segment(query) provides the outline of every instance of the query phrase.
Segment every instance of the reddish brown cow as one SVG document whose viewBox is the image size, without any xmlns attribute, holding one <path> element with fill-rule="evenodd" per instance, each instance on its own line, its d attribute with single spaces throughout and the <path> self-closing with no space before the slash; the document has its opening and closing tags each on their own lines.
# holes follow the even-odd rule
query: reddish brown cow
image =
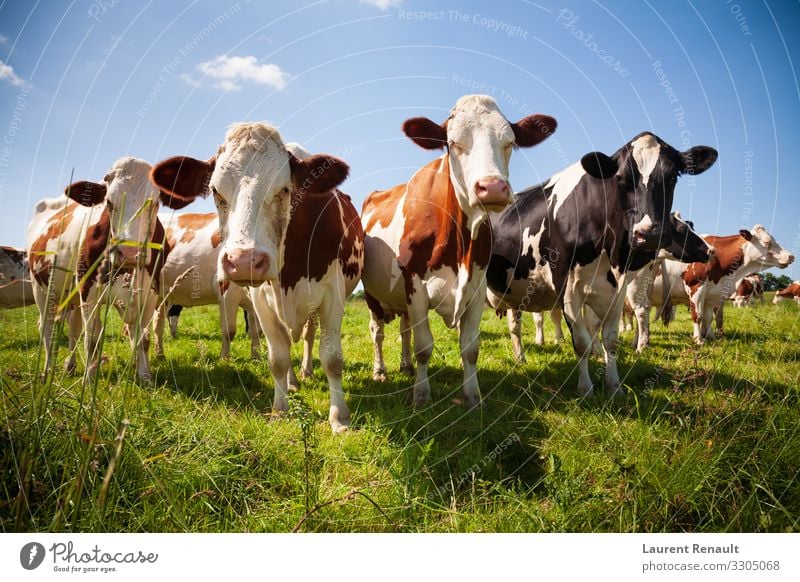
<svg viewBox="0 0 800 582">
<path fill-rule="evenodd" d="M 787 287 L 781 290 L 777 291 L 772 302 L 776 304 L 783 300 L 793 300 L 800 305 L 800 281 L 795 281 Z"/>
</svg>

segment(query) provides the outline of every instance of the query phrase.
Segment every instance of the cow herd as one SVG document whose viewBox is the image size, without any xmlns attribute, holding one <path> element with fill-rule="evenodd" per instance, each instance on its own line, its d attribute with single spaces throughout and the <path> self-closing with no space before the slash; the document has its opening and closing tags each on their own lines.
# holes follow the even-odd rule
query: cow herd
<svg viewBox="0 0 800 582">
<path fill-rule="evenodd" d="M 605 359 L 604 385 L 612 395 L 622 389 L 615 356 L 620 320 L 636 319 L 635 349 L 642 351 L 648 344 L 651 307 L 657 306 L 665 323 L 671 319 L 673 303 L 689 305 L 697 343 L 714 337 L 713 320 L 721 327 L 724 300 L 735 294 L 737 306 L 751 302 L 761 281 L 750 276 L 769 267 L 786 267 L 794 260 L 760 224 L 731 236 L 701 236 L 672 207 L 676 182 L 682 174 L 698 175 L 716 163 L 717 150 L 701 145 L 680 152 L 649 131 L 641 133 L 609 155 L 593 151 L 543 183 L 514 193 L 509 181 L 509 162 L 515 148 L 536 146 L 556 130 L 555 118 L 532 114 L 512 124 L 490 96 L 468 95 L 459 99 L 443 123 L 419 116 L 405 121 L 402 132 L 418 146 L 442 153 L 400 185 L 368 194 L 360 215 L 347 195 L 337 189 L 350 173 L 345 161 L 285 142 L 276 128 L 264 123 L 233 124 L 208 160 L 177 156 L 154 165 L 131 157 L 119 158 L 101 182 L 80 181 L 67 186 L 64 197 L 39 201 L 28 230 L 26 255 L 3 247 L 0 306 L 15 307 L 32 296 L 38 308 L 47 369 L 54 365 L 54 322 L 65 320 L 70 348 L 65 369 L 75 369 L 77 341 L 83 333 L 88 376 L 98 373 L 106 305 L 117 308 L 134 351 L 137 377 L 150 379 L 149 346 L 153 327 L 156 355 L 163 355 L 163 333 L 167 316 L 174 334 L 176 313 L 170 306 L 219 305 L 223 358 L 228 358 L 239 306 L 247 313 L 253 357 L 257 357 L 260 332 L 266 339 L 275 392 L 273 410 L 278 413 L 288 410 L 288 391 L 299 384 L 291 363 L 290 344 L 304 340 L 300 377 L 311 374 L 312 346 L 319 327 L 319 357 L 330 391 L 329 422 L 334 433 L 346 430 L 351 416 L 343 394 L 341 328 L 346 300 L 361 280 L 370 314 L 369 330 L 374 346 L 373 379 L 385 381 L 384 325 L 398 316 L 402 341 L 401 371 L 415 376 L 412 401 L 419 407 L 432 398 L 427 368 L 435 345 L 428 318 L 433 310 L 458 334 L 466 405 L 479 406 L 481 399 L 477 369 L 481 317 L 486 304 L 507 318 L 515 356 L 522 361 L 521 312 L 533 312 L 541 344 L 543 312 L 550 312 L 559 335 L 564 314 L 578 362 L 578 391 L 585 396 L 594 392 L 587 359 L 599 347 Z M 198 197 L 212 196 L 218 213 L 176 213 Z M 796 283 L 774 297 L 800 299 Z M 6 298 L 5 287 L 12 287 L 23 299 Z"/>
</svg>

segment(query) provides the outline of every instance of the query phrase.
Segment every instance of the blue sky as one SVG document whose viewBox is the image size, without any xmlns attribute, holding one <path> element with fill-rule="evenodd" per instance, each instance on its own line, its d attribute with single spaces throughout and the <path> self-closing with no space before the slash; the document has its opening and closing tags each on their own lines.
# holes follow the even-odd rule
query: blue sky
<svg viewBox="0 0 800 582">
<path fill-rule="evenodd" d="M 116 158 L 129 154 L 154 162 L 177 153 L 206 158 L 214 153 L 230 122 L 264 119 L 278 125 L 285 140 L 299 142 L 312 151 L 338 154 L 352 166 L 345 188 L 359 206 L 368 192 L 401 183 L 432 156 L 403 137 L 399 128 L 406 117 L 425 115 L 440 121 L 461 94 L 491 93 L 512 122 L 534 111 L 553 115 L 560 123 L 554 137 L 537 147 L 514 153 L 510 180 L 516 190 L 544 180 L 590 150 L 612 152 L 642 130 L 651 130 L 679 149 L 707 144 L 720 150 L 719 162 L 702 176 L 680 178 L 674 207 L 693 219 L 700 232 L 728 234 L 760 222 L 785 246 L 800 256 L 800 162 L 800 94 L 795 63 L 800 64 L 800 6 L 797 2 L 697 1 L 693 2 L 463 1 L 382 0 L 133 2 L 129 0 L 1 2 L 0 6 L 0 244 L 23 246 L 33 204 L 43 197 L 60 195 L 70 178 L 100 180 Z M 210 200 L 195 205 L 199 212 L 213 208 Z M 800 279 L 800 266 L 792 266 L 787 274 Z"/>
</svg>

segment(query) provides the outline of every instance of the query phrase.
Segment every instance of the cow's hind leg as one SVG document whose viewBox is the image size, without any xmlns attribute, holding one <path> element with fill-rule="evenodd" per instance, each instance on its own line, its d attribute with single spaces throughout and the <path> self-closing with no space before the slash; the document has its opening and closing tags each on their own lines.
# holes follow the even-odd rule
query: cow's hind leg
<svg viewBox="0 0 800 582">
<path fill-rule="evenodd" d="M 311 378 L 313 374 L 313 349 L 316 331 L 316 318 L 313 314 L 305 323 L 302 336 L 303 342 L 303 356 L 300 371 L 300 379 L 306 379 Z"/>
<path fill-rule="evenodd" d="M 77 346 L 82 326 L 82 321 L 79 307 L 72 307 L 68 309 L 67 317 L 68 331 L 69 353 L 65 362 L 64 368 L 66 373 L 74 373 L 76 366 L 76 358 Z"/>
<path fill-rule="evenodd" d="M 433 352 L 434 342 L 428 319 L 428 313 L 427 298 L 422 290 L 418 290 L 412 296 L 412 300 L 408 307 L 408 316 L 413 329 L 414 348 L 417 366 L 415 382 L 412 401 L 414 406 L 423 406 L 431 400 L 431 391 L 428 376 L 428 365 Z"/>
<path fill-rule="evenodd" d="M 411 328 L 407 314 L 402 314 L 400 318 L 401 353 L 400 373 L 414 377 L 415 371 L 412 356 L 412 335 Z"/>
<path fill-rule="evenodd" d="M 219 303 L 221 342 L 221 348 L 220 359 L 225 360 L 229 359 L 230 353 L 231 343 L 236 334 L 236 320 L 240 299 L 239 294 L 235 293 L 229 288 L 220 298 Z"/>
<path fill-rule="evenodd" d="M 560 343 L 563 339 L 563 333 L 561 324 L 562 322 L 562 310 L 556 307 L 550 311 L 550 317 L 555 329 L 555 339 L 556 343 Z"/>
<path fill-rule="evenodd" d="M 519 362 L 525 362 L 525 357 L 522 345 L 522 312 L 518 310 L 508 309 L 506 312 L 507 323 L 511 339 L 512 349 L 515 360 Z M 536 325 L 538 339 L 539 327 L 538 322 Z M 533 313 L 535 322 L 537 313 Z"/>
<path fill-rule="evenodd" d="M 385 324 L 383 319 L 370 310 L 370 324 L 369 322 L 370 333 L 373 343 L 374 358 L 373 363 L 373 379 L 379 381 L 387 381 L 387 373 L 383 353 L 383 344 L 385 336 L 384 331 Z"/>
<path fill-rule="evenodd" d="M 532 316 L 535 328 L 535 335 L 534 344 L 539 346 L 544 345 L 544 317 L 542 312 L 533 312 Z M 512 344 L 515 343 L 514 333 L 512 330 Z M 515 340 L 521 344 L 521 338 Z M 516 352 L 518 346 L 514 346 L 515 352 Z M 509 322 L 509 326 L 511 326 L 511 322 Z M 521 351 L 521 345 L 519 347 Z"/>
<path fill-rule="evenodd" d="M 589 371 L 588 360 L 593 346 L 593 338 L 587 327 L 583 314 L 584 310 L 578 297 L 571 300 L 567 298 L 564 305 L 564 312 L 569 330 L 572 338 L 573 348 L 578 359 L 577 365 L 578 371 L 578 391 L 581 396 L 587 397 L 593 395 L 593 385 Z"/>
</svg>

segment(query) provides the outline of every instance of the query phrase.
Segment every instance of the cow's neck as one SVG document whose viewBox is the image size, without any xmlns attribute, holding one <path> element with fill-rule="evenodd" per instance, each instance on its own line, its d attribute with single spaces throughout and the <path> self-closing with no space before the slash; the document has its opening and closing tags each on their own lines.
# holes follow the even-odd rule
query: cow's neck
<svg viewBox="0 0 800 582">
<path fill-rule="evenodd" d="M 707 265 L 707 278 L 717 284 L 725 276 L 738 280 L 740 278 L 758 271 L 757 266 L 746 260 L 745 247 L 747 240 L 739 234 L 724 237 L 712 236 L 705 237 L 706 241 L 716 249 L 716 255 Z"/>
</svg>

